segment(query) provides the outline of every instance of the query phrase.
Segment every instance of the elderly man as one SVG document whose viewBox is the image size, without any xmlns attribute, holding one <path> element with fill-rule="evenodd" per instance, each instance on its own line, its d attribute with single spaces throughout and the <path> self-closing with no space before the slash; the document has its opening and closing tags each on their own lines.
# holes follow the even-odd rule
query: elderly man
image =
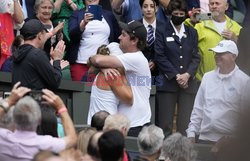
<svg viewBox="0 0 250 161">
<path fill-rule="evenodd" d="M 134 159 L 134 161 L 153 161 L 158 160 L 159 157 L 161 153 L 161 149 L 163 144 L 164 137 L 163 130 L 160 128 L 154 125 L 148 125 L 150 126 L 145 126 L 139 134 L 138 137 L 137 143 L 139 150 L 140 154 L 141 155 Z"/>
<path fill-rule="evenodd" d="M 43 90 L 43 99 L 49 103 L 54 107 L 61 119 L 65 132 L 66 136 L 62 138 L 57 138 L 46 135 L 44 136 L 40 136 L 36 134 L 36 130 L 39 123 L 41 119 L 41 113 L 40 108 L 38 104 L 35 100 L 28 96 L 23 97 L 30 89 L 23 87 L 17 87 L 21 84 L 17 82 L 14 86 L 10 96 L 6 99 L 0 101 L 0 117 L 3 117 L 6 112 L 12 108 L 13 108 L 13 118 L 16 130 L 13 132 L 7 129 L 0 128 L 0 156 L 1 160 L 8 161 L 28 161 L 32 160 L 36 153 L 42 150 L 48 150 L 57 153 L 67 148 L 73 147 L 76 142 L 76 135 L 74 127 L 66 108 L 63 102 L 60 97 L 56 95 L 52 92 L 48 90 Z"/>
<path fill-rule="evenodd" d="M 13 64 L 12 83 L 14 84 L 19 81 L 21 82 L 21 85 L 32 89 L 40 90 L 44 88 L 55 89 L 59 86 L 62 76 L 60 62 L 63 56 L 64 51 L 65 47 L 63 40 L 59 41 L 54 50 L 52 49 L 49 55 L 52 59 L 50 63 L 50 61 L 47 55 L 48 55 L 43 49 L 44 45 L 48 38 L 48 34 L 46 31 L 46 26 L 36 19 L 31 19 L 25 23 L 20 31 L 24 38 L 24 44 L 19 47 L 17 51 L 13 55 Z"/>
<path fill-rule="evenodd" d="M 212 19 L 210 20 L 201 21 L 201 22 L 196 24 L 195 27 L 198 33 L 198 45 L 199 51 L 201 55 L 201 62 L 199 67 L 196 73 L 196 79 L 201 80 L 204 74 L 214 69 L 216 65 L 214 59 L 214 53 L 208 50 L 208 49 L 213 47 L 217 45 L 220 41 L 224 39 L 228 40 L 232 40 L 237 43 L 238 36 L 240 32 L 241 26 L 231 19 L 225 15 L 225 11 L 228 9 L 228 5 L 227 0 L 209 0 L 209 9 L 212 14 Z M 188 20 L 187 18 L 186 22 L 192 25 L 196 23 L 194 18 L 191 18 L 191 22 L 189 18 Z M 196 13 L 192 14 L 195 15 Z M 196 12 L 198 11 L 193 11 Z"/>
<path fill-rule="evenodd" d="M 129 136 L 138 136 L 138 134 L 142 128 L 142 126 L 150 122 L 151 115 L 151 111 L 149 101 L 151 85 L 151 75 L 147 60 L 144 56 L 141 50 L 143 50 L 146 44 L 147 33 L 146 29 L 142 23 L 138 21 L 132 21 L 127 24 L 123 23 L 119 23 L 122 29 L 122 33 L 119 37 L 120 43 L 120 47 L 124 54 L 116 56 L 112 56 L 96 55 L 89 58 L 89 62 L 96 67 L 105 68 L 124 68 L 126 77 L 129 85 L 130 85 L 133 92 L 133 105 L 129 105 L 124 103 L 120 103 L 118 107 L 118 113 L 124 114 L 129 119 L 130 123 L 130 127 Z M 107 70 L 103 72 L 110 73 L 116 71 L 113 69 L 105 69 Z M 114 74 L 119 76 L 119 72 Z"/>
<path fill-rule="evenodd" d="M 238 50 L 236 45 L 233 41 L 229 40 L 222 40 L 216 47 L 211 49 L 211 51 L 215 52 L 215 60 L 217 67 L 216 69 L 212 71 L 205 74 L 203 78 L 199 89 L 195 99 L 194 107 L 192 112 L 188 129 L 186 130 L 188 138 L 189 136 L 194 143 L 194 137 L 199 134 L 199 143 L 215 143 L 221 138 L 226 135 L 231 135 L 235 128 L 240 106 L 240 99 L 242 96 L 243 91 L 249 78 L 248 76 L 239 69 L 235 62 L 236 58 L 238 54 Z"/>
<path fill-rule="evenodd" d="M 195 161 L 196 159 L 196 152 L 193 145 L 187 137 L 183 136 L 179 133 L 174 133 L 164 140 L 162 148 L 162 154 L 165 159 L 165 161 L 181 161 L 179 160 L 186 161 Z"/>
<path fill-rule="evenodd" d="M 105 130 L 109 130 L 114 129 L 118 130 L 125 136 L 123 137 L 127 137 L 127 136 L 129 129 L 129 121 L 127 117 L 121 114 L 112 114 L 114 115 L 110 115 L 106 118 L 103 129 Z"/>
</svg>

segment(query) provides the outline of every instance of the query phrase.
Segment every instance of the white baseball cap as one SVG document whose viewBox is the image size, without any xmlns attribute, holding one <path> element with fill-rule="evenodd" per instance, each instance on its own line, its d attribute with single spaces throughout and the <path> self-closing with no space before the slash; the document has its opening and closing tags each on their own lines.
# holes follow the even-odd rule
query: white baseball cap
<svg viewBox="0 0 250 161">
<path fill-rule="evenodd" d="M 218 53 L 231 52 L 229 53 L 236 55 L 237 57 L 239 53 L 238 50 L 237 46 L 234 41 L 230 40 L 224 40 L 220 41 L 218 45 L 216 47 L 208 49 L 211 51 L 215 51 L 213 52 Z"/>
</svg>

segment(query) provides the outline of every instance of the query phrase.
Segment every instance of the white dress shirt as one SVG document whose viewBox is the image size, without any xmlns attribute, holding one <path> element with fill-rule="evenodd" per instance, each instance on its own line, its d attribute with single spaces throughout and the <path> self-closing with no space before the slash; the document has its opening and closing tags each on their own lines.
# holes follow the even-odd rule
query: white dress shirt
<svg viewBox="0 0 250 161">
<path fill-rule="evenodd" d="M 201 84 L 195 99 L 194 107 L 192 112 L 188 129 L 186 131 L 188 137 L 193 137 L 199 134 L 199 139 L 203 140 L 214 141 L 218 141 L 222 136 L 231 134 L 235 128 L 238 117 L 240 105 L 240 101 L 241 95 L 247 82 L 249 78 L 246 74 L 241 71 L 236 65 L 234 69 L 231 73 L 224 75 L 219 73 L 219 69 L 216 69 L 210 72 L 206 73 L 203 77 Z"/>
</svg>

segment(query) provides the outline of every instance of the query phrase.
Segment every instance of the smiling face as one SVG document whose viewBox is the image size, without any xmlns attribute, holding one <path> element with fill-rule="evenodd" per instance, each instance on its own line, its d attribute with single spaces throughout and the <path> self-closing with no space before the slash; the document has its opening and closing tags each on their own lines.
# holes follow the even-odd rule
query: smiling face
<svg viewBox="0 0 250 161">
<path fill-rule="evenodd" d="M 37 11 L 37 15 L 36 15 L 39 20 L 43 22 L 45 22 L 49 20 L 50 20 L 50 19 L 52 15 L 53 7 L 54 9 L 52 2 L 49 0 L 45 0 L 38 6 Z"/>
<path fill-rule="evenodd" d="M 153 20 L 156 16 L 156 5 L 154 1 L 152 0 L 144 0 L 143 4 L 142 5 L 142 11 L 145 19 L 152 19 L 153 17 Z"/>
<path fill-rule="evenodd" d="M 227 0 L 209 0 L 209 6 L 210 12 L 214 13 L 211 15 L 218 16 L 224 16 L 225 12 L 228 8 L 228 5 Z"/>
</svg>

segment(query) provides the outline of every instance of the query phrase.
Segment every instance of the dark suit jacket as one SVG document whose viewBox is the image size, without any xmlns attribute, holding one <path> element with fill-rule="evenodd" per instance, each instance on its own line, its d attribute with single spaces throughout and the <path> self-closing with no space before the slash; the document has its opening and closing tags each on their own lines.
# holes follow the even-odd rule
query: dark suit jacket
<svg viewBox="0 0 250 161">
<path fill-rule="evenodd" d="M 185 25 L 185 35 L 187 36 L 182 37 L 181 41 L 180 41 L 173 28 L 169 21 L 163 25 L 158 27 L 156 31 L 155 50 L 155 61 L 159 69 L 161 78 L 158 82 L 161 81 L 160 84 L 161 86 L 158 85 L 157 88 L 158 91 L 164 91 L 175 92 L 179 90 L 180 88 L 176 80 L 176 75 L 188 72 L 191 76 L 189 80 L 189 87 L 184 90 L 191 92 L 191 93 L 196 92 L 197 88 L 194 88 L 196 83 L 194 76 L 199 64 L 200 60 L 200 56 L 198 53 L 198 36 L 196 30 L 192 28 Z"/>
<path fill-rule="evenodd" d="M 154 46 L 155 40 L 154 43 L 150 46 L 147 45 L 143 51 L 144 56 L 146 57 L 148 61 L 154 61 L 154 54 L 155 56 Z M 158 75 L 158 71 L 157 67 L 153 70 L 151 70 L 151 74 L 152 76 L 156 76 Z M 158 26 L 160 26 L 164 24 L 164 22 L 160 21 L 157 19 L 156 20 L 156 28 L 157 30 Z M 143 19 L 139 20 L 139 21 L 143 23 Z M 156 81 L 154 80 L 153 79 L 153 84 L 155 84 L 154 82 Z"/>
<path fill-rule="evenodd" d="M 35 3 L 35 0 L 25 0 L 26 4 L 25 2 L 27 10 L 28 18 L 33 18 L 35 15 L 34 7 Z M 24 0 L 20 0 L 20 4 L 22 5 Z"/>
<path fill-rule="evenodd" d="M 85 12 L 82 8 L 81 10 L 74 11 L 69 20 L 69 34 L 71 41 L 68 46 L 66 50 L 66 52 L 65 59 L 69 61 L 71 63 L 75 63 L 75 62 L 77 58 L 78 51 L 80 44 L 81 37 L 82 35 L 82 31 L 80 31 L 80 23 L 84 18 Z M 109 42 L 118 42 L 118 38 L 120 34 L 120 29 L 118 24 L 113 14 L 109 11 L 103 10 L 103 16 L 107 22 L 110 28 Z"/>
<path fill-rule="evenodd" d="M 144 56 L 146 57 L 148 61 L 151 60 L 155 59 L 154 58 L 155 51 L 154 50 L 154 43 L 150 46 L 146 46 L 146 47 L 143 51 Z M 163 22 L 158 20 L 156 20 L 156 30 L 159 26 L 163 25 Z M 143 19 L 142 19 L 138 21 L 142 22 L 140 23 L 143 23 Z"/>
</svg>

